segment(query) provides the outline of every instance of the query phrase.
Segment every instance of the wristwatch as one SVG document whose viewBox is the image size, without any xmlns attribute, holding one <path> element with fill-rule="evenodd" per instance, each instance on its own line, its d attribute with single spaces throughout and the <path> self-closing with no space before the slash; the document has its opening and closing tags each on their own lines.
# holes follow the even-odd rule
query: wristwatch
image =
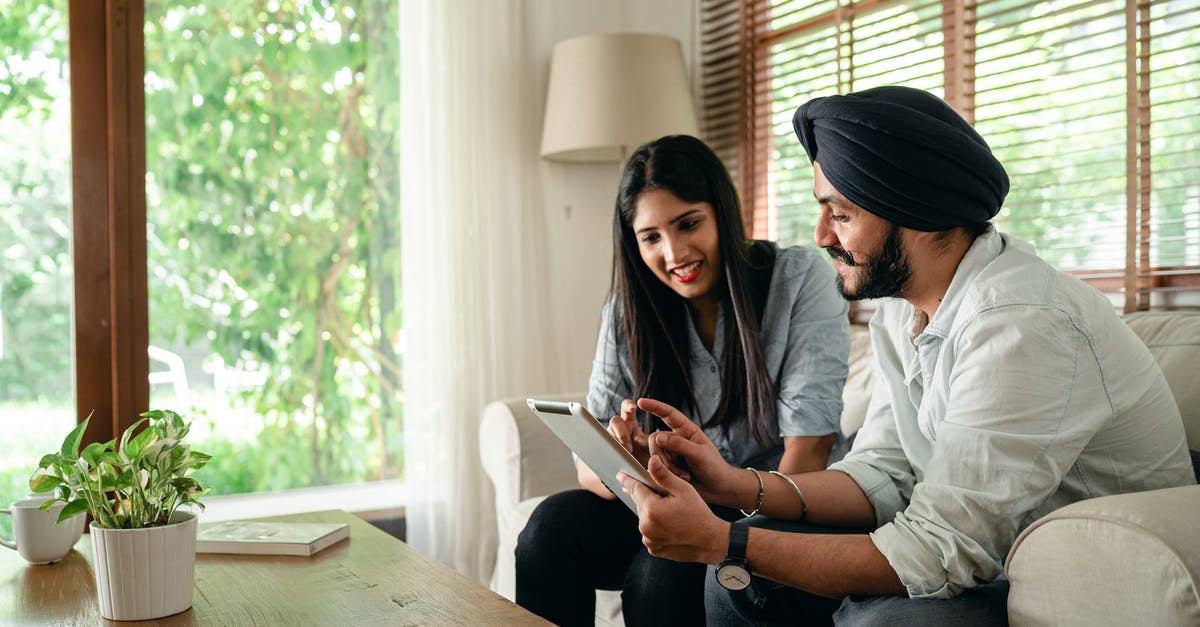
<svg viewBox="0 0 1200 627">
<path fill-rule="evenodd" d="M 718 582 L 724 588 L 735 591 L 742 590 L 749 586 L 751 579 L 748 562 L 746 560 L 746 551 L 749 529 L 748 522 L 744 519 L 731 523 L 730 535 L 727 555 L 722 563 L 716 568 L 715 575 Z"/>
</svg>

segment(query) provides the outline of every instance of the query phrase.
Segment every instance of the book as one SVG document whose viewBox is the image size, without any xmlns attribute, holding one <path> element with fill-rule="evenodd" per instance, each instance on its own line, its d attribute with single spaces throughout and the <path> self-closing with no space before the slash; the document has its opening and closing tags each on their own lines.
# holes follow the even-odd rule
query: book
<svg viewBox="0 0 1200 627">
<path fill-rule="evenodd" d="M 212 553 L 310 556 L 348 537 L 349 526 L 343 523 L 267 522 L 234 520 L 221 522 L 200 524 L 197 532 L 196 553 Z"/>
</svg>

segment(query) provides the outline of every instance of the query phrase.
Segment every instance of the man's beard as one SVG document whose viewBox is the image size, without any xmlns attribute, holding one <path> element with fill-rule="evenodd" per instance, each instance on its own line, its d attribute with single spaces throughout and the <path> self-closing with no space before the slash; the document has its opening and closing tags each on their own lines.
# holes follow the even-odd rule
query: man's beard
<svg viewBox="0 0 1200 627">
<path fill-rule="evenodd" d="M 846 290 L 844 277 L 839 273 L 837 280 L 837 289 L 846 300 L 857 300 L 900 296 L 911 275 L 911 270 L 907 257 L 904 253 L 899 235 L 897 226 L 889 224 L 889 230 L 884 238 L 879 254 L 873 259 L 861 261 L 860 283 L 852 294 Z M 850 254 L 837 245 L 824 248 L 831 257 L 851 267 L 860 267 L 860 262 L 856 262 Z"/>
</svg>

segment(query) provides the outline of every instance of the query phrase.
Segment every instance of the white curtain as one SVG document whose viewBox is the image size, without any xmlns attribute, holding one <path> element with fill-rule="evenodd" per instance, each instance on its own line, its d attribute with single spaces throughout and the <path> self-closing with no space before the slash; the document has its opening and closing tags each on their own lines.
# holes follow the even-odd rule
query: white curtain
<svg viewBox="0 0 1200 627">
<path fill-rule="evenodd" d="M 401 77 L 401 205 L 404 354 L 405 472 L 411 495 L 407 508 L 407 539 L 412 546 L 483 583 L 494 559 L 479 547 L 495 535 L 494 511 L 479 460 L 478 426 L 482 408 L 489 400 L 548 390 L 554 352 L 541 341 L 550 337 L 547 310 L 547 246 L 538 157 L 544 70 L 535 57 L 525 1 L 519 0 L 404 0 L 400 2 Z"/>
</svg>

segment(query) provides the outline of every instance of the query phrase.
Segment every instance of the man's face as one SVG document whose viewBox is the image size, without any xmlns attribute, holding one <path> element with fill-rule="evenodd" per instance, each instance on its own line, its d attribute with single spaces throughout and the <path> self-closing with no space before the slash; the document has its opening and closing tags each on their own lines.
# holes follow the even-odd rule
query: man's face
<svg viewBox="0 0 1200 627">
<path fill-rule="evenodd" d="M 814 233 L 814 243 L 826 250 L 835 261 L 835 268 L 838 274 L 837 286 L 842 296 L 848 300 L 901 296 L 912 272 L 901 240 L 899 227 L 866 211 L 846 198 L 829 183 L 817 162 L 814 166 L 814 194 L 820 206 L 820 214 Z"/>
</svg>

